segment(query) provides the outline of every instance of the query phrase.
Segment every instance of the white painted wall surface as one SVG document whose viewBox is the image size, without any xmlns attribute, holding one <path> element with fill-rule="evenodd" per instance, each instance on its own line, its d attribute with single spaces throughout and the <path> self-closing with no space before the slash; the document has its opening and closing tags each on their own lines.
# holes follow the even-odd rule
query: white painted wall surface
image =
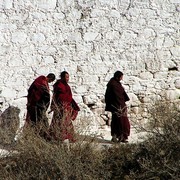
<svg viewBox="0 0 180 180">
<path fill-rule="evenodd" d="M 70 0 L 1 0 L 0 7 L 0 92 L 1 112 L 9 105 L 16 104 L 25 112 L 25 104 L 23 96 L 27 96 L 27 90 L 29 86 L 38 75 L 46 75 L 50 72 L 56 73 L 57 78 L 62 70 L 67 70 L 70 75 L 70 85 L 72 88 L 74 97 L 79 104 L 81 108 L 80 116 L 98 122 L 99 114 L 103 112 L 104 108 L 104 95 L 107 82 L 113 75 L 116 70 L 121 70 L 124 74 L 124 79 L 123 84 L 131 100 L 128 104 L 134 113 L 138 113 L 142 104 L 147 104 L 159 98 L 167 98 L 173 101 L 180 98 L 180 1 L 178 0 Z M 91 104 L 95 104 L 91 109 L 87 106 Z"/>
</svg>

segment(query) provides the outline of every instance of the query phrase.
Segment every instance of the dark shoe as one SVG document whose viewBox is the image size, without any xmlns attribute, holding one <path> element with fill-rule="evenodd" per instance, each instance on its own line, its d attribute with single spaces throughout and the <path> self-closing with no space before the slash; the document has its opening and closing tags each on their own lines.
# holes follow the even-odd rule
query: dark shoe
<svg viewBox="0 0 180 180">
<path fill-rule="evenodd" d="M 118 139 L 118 142 L 127 143 L 128 143 L 128 139 L 124 137 L 123 136 L 122 134 Z"/>
<path fill-rule="evenodd" d="M 126 143 L 128 143 L 128 140 L 127 139 L 123 139 L 119 142 Z"/>
<path fill-rule="evenodd" d="M 114 135 L 111 140 L 113 142 L 117 143 L 118 141 L 118 140 Z"/>
</svg>

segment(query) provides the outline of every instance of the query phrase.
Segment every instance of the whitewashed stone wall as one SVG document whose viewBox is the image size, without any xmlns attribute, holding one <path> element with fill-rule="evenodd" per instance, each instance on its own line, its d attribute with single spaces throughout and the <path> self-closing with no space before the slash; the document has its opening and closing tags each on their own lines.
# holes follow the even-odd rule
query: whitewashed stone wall
<svg viewBox="0 0 180 180">
<path fill-rule="evenodd" d="M 12 103 L 17 104 L 23 109 L 26 103 L 22 96 L 26 96 L 28 87 L 37 76 L 42 75 L 46 75 L 50 72 L 54 72 L 58 78 L 61 71 L 65 69 L 70 73 L 70 83 L 75 98 L 81 107 L 81 115 L 98 122 L 99 113 L 103 112 L 104 104 L 104 95 L 107 82 L 113 75 L 116 70 L 121 70 L 124 74 L 124 79 L 123 84 L 131 99 L 128 104 L 133 113 L 139 113 L 142 105 L 150 103 L 157 99 L 165 97 L 171 100 L 180 99 L 180 0 L 12 0 L 0 0 L 0 88 L 1 92 L 0 96 L 1 108 L 2 110 Z"/>
</svg>

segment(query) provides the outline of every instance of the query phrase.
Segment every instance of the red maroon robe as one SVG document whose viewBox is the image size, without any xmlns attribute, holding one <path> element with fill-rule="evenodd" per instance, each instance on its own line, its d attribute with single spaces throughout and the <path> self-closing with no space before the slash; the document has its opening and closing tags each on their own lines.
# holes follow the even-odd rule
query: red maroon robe
<svg viewBox="0 0 180 180">
<path fill-rule="evenodd" d="M 110 78 L 112 79 L 108 82 L 106 91 L 105 96 L 105 102 L 106 104 L 105 111 L 109 111 L 112 113 L 111 130 L 111 135 L 126 140 L 130 134 L 130 124 L 127 115 L 127 109 L 126 104 L 125 102 L 129 100 L 129 98 L 121 84 L 121 83 L 114 78 Z"/>
<path fill-rule="evenodd" d="M 55 140 L 59 140 L 63 141 L 67 139 L 68 139 L 72 142 L 76 141 L 75 140 L 74 135 L 74 128 L 72 122 L 72 120 L 75 120 L 79 110 L 80 110 L 77 104 L 72 97 L 72 94 L 70 86 L 65 82 L 60 79 L 61 80 L 57 80 L 57 81 L 54 85 L 53 99 L 52 101 L 51 108 L 54 112 L 52 122 L 50 126 L 50 133 Z"/>
<path fill-rule="evenodd" d="M 32 123 L 30 124 L 34 125 L 38 123 L 38 122 L 42 122 L 47 128 L 48 124 L 48 120 L 46 116 L 45 117 L 45 113 L 48 107 L 50 102 L 50 98 L 49 87 L 47 79 L 45 76 L 40 76 L 36 79 L 35 79 L 28 90 L 27 101 L 27 111 L 26 124 Z"/>
</svg>

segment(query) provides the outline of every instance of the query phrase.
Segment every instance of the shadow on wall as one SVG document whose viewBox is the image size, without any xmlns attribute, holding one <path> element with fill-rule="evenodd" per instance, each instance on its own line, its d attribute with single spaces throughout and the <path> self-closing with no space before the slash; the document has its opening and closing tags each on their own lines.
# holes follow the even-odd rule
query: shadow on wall
<svg viewBox="0 0 180 180">
<path fill-rule="evenodd" d="M 12 142 L 13 142 L 14 138 L 19 127 L 20 121 L 19 117 L 20 111 L 19 107 L 9 106 L 5 111 L 0 114 L 0 144 L 8 144 Z"/>
</svg>

